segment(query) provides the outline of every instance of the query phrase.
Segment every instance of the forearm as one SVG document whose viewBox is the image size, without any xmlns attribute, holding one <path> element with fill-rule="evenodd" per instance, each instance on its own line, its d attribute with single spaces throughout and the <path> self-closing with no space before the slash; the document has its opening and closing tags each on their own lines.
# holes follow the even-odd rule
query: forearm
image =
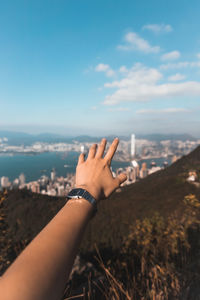
<svg viewBox="0 0 200 300">
<path fill-rule="evenodd" d="M 48 299 L 60 299 L 61 297 L 67 280 L 82 236 L 85 228 L 90 218 L 92 211 L 92 205 L 83 199 L 79 200 L 81 201 L 70 200 L 54 218 L 41 232 L 22 253 L 4 275 L 1 282 L 0 294 L 5 296 L 2 299 L 8 300 L 13 299 L 17 300 Z"/>
</svg>

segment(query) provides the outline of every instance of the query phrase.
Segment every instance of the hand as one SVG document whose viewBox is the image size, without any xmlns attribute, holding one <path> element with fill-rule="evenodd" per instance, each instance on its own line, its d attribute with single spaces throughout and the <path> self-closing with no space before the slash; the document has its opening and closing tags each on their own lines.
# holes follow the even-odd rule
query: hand
<svg viewBox="0 0 200 300">
<path fill-rule="evenodd" d="M 76 187 L 85 189 L 98 201 L 102 199 L 107 197 L 127 179 L 127 177 L 123 172 L 115 178 L 113 176 L 110 168 L 112 159 L 116 151 L 119 141 L 117 137 L 112 143 L 104 157 L 103 157 L 107 141 L 103 138 L 97 149 L 97 144 L 93 144 L 90 149 L 87 159 L 85 160 L 84 154 L 80 154 L 76 170 Z"/>
</svg>

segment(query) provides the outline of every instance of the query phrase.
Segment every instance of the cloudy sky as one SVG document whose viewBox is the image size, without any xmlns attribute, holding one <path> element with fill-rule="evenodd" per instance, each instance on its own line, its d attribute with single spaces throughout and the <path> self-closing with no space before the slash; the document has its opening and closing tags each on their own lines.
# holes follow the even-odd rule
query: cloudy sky
<svg viewBox="0 0 200 300">
<path fill-rule="evenodd" d="M 200 20 L 199 16 L 200 6 L 199 0 L 188 1 L 184 0 L 148 0 L 42 0 L 7 0 L 0 3 L 0 129 L 15 130 L 29 132 L 53 132 L 69 134 L 90 134 L 95 135 L 142 133 L 189 133 L 200 137 Z"/>
</svg>

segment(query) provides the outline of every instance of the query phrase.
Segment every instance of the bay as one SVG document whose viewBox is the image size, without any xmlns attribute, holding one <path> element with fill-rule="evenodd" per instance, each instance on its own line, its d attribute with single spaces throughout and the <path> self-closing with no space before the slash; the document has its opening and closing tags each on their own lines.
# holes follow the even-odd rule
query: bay
<svg viewBox="0 0 200 300">
<path fill-rule="evenodd" d="M 55 168 L 57 176 L 62 176 L 66 177 L 66 174 L 75 173 L 77 161 L 78 161 L 78 157 L 80 153 L 71 151 L 66 153 L 56 152 L 49 152 L 32 155 L 17 154 L 11 155 L 6 154 L 0 155 L 0 177 L 4 176 L 9 177 L 9 180 L 12 181 L 16 178 L 22 173 L 26 176 L 26 182 L 33 181 L 39 179 L 43 175 L 50 176 L 51 169 Z M 124 162 L 112 161 L 112 167 L 114 171 L 118 168 L 122 167 L 126 167 L 130 165 L 130 162 Z"/>
<path fill-rule="evenodd" d="M 79 154 L 81 154 L 77 152 L 71 151 L 66 153 L 58 152 L 49 152 L 31 155 L 23 154 L 13 154 L 15 155 L 4 154 L 0 155 L 0 177 L 4 176 L 9 177 L 9 180 L 12 181 L 16 178 L 22 173 L 26 176 L 26 182 L 33 181 L 39 179 L 43 175 L 50 176 L 51 169 L 55 168 L 57 176 L 65 176 L 70 173 L 75 173 L 76 166 Z M 124 168 L 132 164 L 129 162 L 112 161 L 112 168 L 114 172 L 118 168 Z M 153 159 L 158 166 L 162 166 L 165 159 L 170 165 L 171 161 L 168 159 L 164 158 Z M 148 159 L 139 161 L 140 167 L 143 162 L 147 162 L 147 166 L 149 169 L 152 159 Z"/>
</svg>

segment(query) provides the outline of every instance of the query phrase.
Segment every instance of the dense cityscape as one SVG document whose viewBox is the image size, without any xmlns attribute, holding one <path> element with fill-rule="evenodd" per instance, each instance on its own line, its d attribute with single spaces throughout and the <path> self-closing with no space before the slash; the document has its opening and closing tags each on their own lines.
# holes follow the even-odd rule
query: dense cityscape
<svg viewBox="0 0 200 300">
<path fill-rule="evenodd" d="M 169 162 L 172 163 L 182 156 L 187 154 L 195 148 L 200 142 L 200 140 L 190 141 L 191 140 L 183 141 L 179 140 L 175 141 L 169 140 L 165 140 L 158 142 L 141 139 L 136 139 L 134 133 L 129 140 L 121 140 L 114 160 L 130 162 L 129 166 L 125 168 L 118 168 L 115 172 L 112 171 L 114 177 L 120 173 L 125 172 L 127 176 L 127 180 L 123 185 L 127 185 L 135 182 L 143 178 L 168 166 Z M 74 187 L 75 183 L 75 174 L 66 174 L 66 177 L 57 175 L 56 170 L 54 167 L 48 177 L 46 174 L 34 181 L 26 182 L 26 176 L 22 173 L 11 182 L 8 177 L 4 176 L 1 177 L 1 189 L 15 189 L 17 188 L 30 190 L 35 193 L 45 194 L 51 196 L 66 196 L 70 189 Z M 0 153 L 15 154 L 39 154 L 45 152 L 61 152 L 65 153 L 70 151 L 81 152 L 87 154 L 89 148 L 92 144 L 91 142 L 83 143 L 75 141 L 71 144 L 67 143 L 49 143 L 37 142 L 30 146 L 26 146 L 22 145 L 18 146 L 7 145 L 8 139 L 6 138 L 0 138 Z M 158 158 L 166 158 L 161 165 L 157 165 L 154 159 Z M 151 160 L 150 166 L 148 168 L 145 160 Z M 191 174 L 190 179 L 194 179 L 195 175 Z M 142 159 L 143 163 L 139 164 Z"/>
</svg>

